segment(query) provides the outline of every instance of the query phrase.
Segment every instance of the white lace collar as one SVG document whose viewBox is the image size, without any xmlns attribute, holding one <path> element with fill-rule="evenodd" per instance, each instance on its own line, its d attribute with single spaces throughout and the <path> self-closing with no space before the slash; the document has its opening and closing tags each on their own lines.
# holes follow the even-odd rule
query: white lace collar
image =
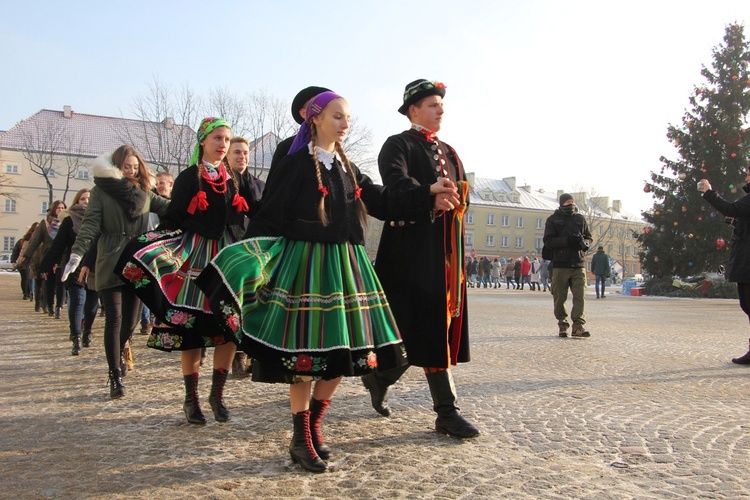
<svg viewBox="0 0 750 500">
<path fill-rule="evenodd" d="M 313 142 L 311 140 L 308 145 L 308 150 L 311 155 L 313 155 L 313 147 L 315 147 L 317 151 L 317 157 L 318 161 L 324 165 L 326 169 L 330 171 L 333 166 L 333 162 L 334 158 L 337 159 L 341 162 L 341 159 L 337 152 L 330 152 L 316 146 L 313 146 Z"/>
</svg>

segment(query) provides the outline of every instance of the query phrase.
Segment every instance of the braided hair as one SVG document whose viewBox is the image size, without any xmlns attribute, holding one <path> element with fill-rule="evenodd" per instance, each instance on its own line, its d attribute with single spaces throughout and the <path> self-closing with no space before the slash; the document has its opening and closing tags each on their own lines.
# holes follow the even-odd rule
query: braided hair
<svg viewBox="0 0 750 500">
<path fill-rule="evenodd" d="M 318 214 L 324 226 L 329 224 L 328 217 L 325 208 L 325 202 L 327 189 L 323 182 L 322 175 L 315 145 L 317 137 L 317 130 L 315 124 L 310 121 L 310 129 L 313 145 L 312 152 L 313 160 L 316 170 L 316 176 L 318 184 L 318 188 L 323 194 L 320 198 L 318 209 Z M 341 158 L 344 168 L 350 177 L 355 193 L 360 190 L 352 167 L 346 155 L 340 142 L 336 140 L 335 145 L 336 151 Z M 361 224 L 365 227 L 367 220 L 367 211 L 364 203 L 359 196 L 355 196 L 357 216 Z"/>
</svg>

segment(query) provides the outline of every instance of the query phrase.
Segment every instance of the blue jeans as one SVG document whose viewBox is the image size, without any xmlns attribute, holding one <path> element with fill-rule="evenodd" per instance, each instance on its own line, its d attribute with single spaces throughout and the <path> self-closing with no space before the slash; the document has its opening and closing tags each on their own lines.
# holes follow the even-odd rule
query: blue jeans
<svg viewBox="0 0 750 500">
<path fill-rule="evenodd" d="M 148 307 L 144 304 L 142 302 L 141 321 L 143 323 L 149 323 L 150 321 L 150 311 Z"/>
<path fill-rule="evenodd" d="M 596 276 L 595 274 L 595 286 L 596 296 L 598 297 L 602 296 L 602 298 L 605 294 L 605 290 L 606 276 L 597 274 Z M 599 288 L 601 282 L 601 295 L 599 289 Z"/>
<path fill-rule="evenodd" d="M 68 312 L 70 327 L 70 333 L 71 337 L 77 337 L 81 335 L 82 328 L 89 332 L 97 313 L 98 307 L 98 293 L 87 289 L 83 287 L 74 285 L 68 288 L 69 305 Z"/>
</svg>

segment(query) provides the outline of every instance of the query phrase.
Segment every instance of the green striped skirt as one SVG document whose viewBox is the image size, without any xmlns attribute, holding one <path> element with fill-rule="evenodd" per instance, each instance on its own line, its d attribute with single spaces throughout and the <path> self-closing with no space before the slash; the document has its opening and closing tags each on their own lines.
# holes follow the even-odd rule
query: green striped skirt
<svg viewBox="0 0 750 500">
<path fill-rule="evenodd" d="M 234 337 L 226 334 L 224 328 L 218 324 L 205 295 L 195 284 L 195 280 L 202 270 L 221 249 L 236 241 L 227 230 L 220 240 L 208 239 L 193 232 L 173 231 L 151 231 L 131 240 L 125 249 L 115 270 L 125 282 L 134 288 L 137 294 L 155 317 L 155 325 L 147 342 L 148 346 L 164 351 L 193 349 L 199 347 L 211 347 L 233 341 Z"/>
<path fill-rule="evenodd" d="M 292 382 L 302 377 L 330 379 L 339 376 L 357 376 L 406 364 L 406 355 L 395 321 L 380 283 L 363 247 L 347 243 L 333 244 L 289 240 L 285 238 L 260 237 L 242 241 L 224 248 L 203 271 L 197 282 L 209 298 L 212 308 L 228 332 L 234 335 L 242 349 L 262 366 L 264 371 L 283 375 L 283 381 Z"/>
</svg>

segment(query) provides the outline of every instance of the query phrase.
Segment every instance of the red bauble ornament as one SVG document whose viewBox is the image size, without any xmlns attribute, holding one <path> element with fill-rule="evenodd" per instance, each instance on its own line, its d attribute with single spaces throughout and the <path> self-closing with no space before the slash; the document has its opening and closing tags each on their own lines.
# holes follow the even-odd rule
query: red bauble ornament
<svg viewBox="0 0 750 500">
<path fill-rule="evenodd" d="M 643 189 L 643 190 L 645 193 L 649 193 L 651 190 L 650 186 L 649 185 L 645 185 Z"/>
<path fill-rule="evenodd" d="M 720 238 L 716 240 L 716 246 L 718 250 L 721 250 L 726 244 L 725 240 L 721 238 Z"/>
</svg>

